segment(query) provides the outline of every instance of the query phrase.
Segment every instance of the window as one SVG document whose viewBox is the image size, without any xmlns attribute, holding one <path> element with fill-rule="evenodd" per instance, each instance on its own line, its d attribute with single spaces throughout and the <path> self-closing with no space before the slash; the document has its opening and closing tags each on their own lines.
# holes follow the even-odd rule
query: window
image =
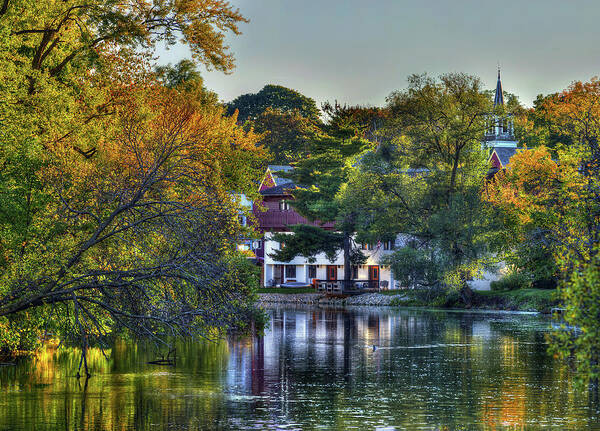
<svg viewBox="0 0 600 431">
<path fill-rule="evenodd" d="M 285 268 L 285 274 L 286 278 L 296 278 L 296 266 L 294 265 L 286 265 Z"/>
<path fill-rule="evenodd" d="M 309 265 L 308 268 L 308 278 L 311 279 L 317 278 L 316 274 L 317 272 L 317 266 L 315 265 Z"/>
<path fill-rule="evenodd" d="M 241 226 L 245 226 L 247 225 L 247 221 L 246 216 L 242 215 L 239 215 L 238 217 L 238 221 Z"/>
<path fill-rule="evenodd" d="M 351 268 L 351 279 L 355 280 L 358 279 L 358 269 L 359 269 L 357 265 L 353 265 Z"/>
<path fill-rule="evenodd" d="M 492 118 L 489 122 L 489 126 L 488 133 L 494 135 L 495 133 L 495 122 Z"/>
<path fill-rule="evenodd" d="M 289 201 L 285 200 L 281 200 L 280 202 L 279 200 L 279 210 L 282 211 L 286 211 L 290 209 Z"/>
<path fill-rule="evenodd" d="M 383 245 L 383 249 L 386 250 L 393 250 L 394 248 L 394 241 L 385 241 Z"/>
</svg>

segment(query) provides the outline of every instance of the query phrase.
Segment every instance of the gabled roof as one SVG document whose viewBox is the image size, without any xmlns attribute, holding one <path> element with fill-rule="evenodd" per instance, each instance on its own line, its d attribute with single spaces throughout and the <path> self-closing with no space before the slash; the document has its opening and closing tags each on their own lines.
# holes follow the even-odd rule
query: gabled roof
<svg viewBox="0 0 600 431">
<path fill-rule="evenodd" d="M 295 184 L 292 182 L 289 183 L 281 184 L 280 185 L 264 189 L 260 191 L 261 195 L 266 196 L 279 196 L 290 195 L 290 191 L 296 188 Z"/>
<path fill-rule="evenodd" d="M 500 70 L 498 67 L 498 76 L 496 90 L 495 89 L 494 105 L 493 103 L 494 108 L 499 105 L 503 106 L 504 104 L 502 86 L 500 75 Z"/>
<path fill-rule="evenodd" d="M 284 184 L 292 183 L 292 180 L 287 178 L 283 178 L 277 175 L 277 173 L 285 173 L 293 171 L 293 167 L 286 165 L 268 165 L 268 169 L 271 173 L 271 174 L 276 186 Z"/>
<path fill-rule="evenodd" d="M 268 195 L 272 196 L 283 195 L 288 195 L 290 190 L 295 188 L 296 186 L 291 179 L 281 177 L 276 174 L 281 173 L 293 171 L 293 167 L 286 165 L 268 165 L 265 175 L 260 185 L 259 190 L 262 195 Z"/>
<path fill-rule="evenodd" d="M 499 168 L 504 168 L 508 166 L 511 157 L 516 154 L 518 148 L 502 147 L 495 147 L 490 155 L 489 161 L 494 161 L 494 153 L 501 165 Z"/>
</svg>

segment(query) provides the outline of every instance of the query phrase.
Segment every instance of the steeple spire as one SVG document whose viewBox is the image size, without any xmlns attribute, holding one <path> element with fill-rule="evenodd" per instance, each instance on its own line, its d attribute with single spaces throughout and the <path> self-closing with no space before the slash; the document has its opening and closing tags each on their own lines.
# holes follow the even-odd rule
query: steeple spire
<svg viewBox="0 0 600 431">
<path fill-rule="evenodd" d="M 504 105 L 502 86 L 500 74 L 500 68 L 498 65 L 498 76 L 496 90 L 495 89 L 494 105 L 493 103 L 494 108 L 498 105 Z"/>
</svg>

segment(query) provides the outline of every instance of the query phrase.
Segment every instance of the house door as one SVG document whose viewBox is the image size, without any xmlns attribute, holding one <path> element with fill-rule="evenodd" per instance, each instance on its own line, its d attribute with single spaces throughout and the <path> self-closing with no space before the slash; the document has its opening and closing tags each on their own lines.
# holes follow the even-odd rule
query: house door
<svg viewBox="0 0 600 431">
<path fill-rule="evenodd" d="M 337 266 L 333 265 L 328 265 L 327 268 L 327 280 L 337 280 Z"/>
<path fill-rule="evenodd" d="M 274 265 L 274 276 L 275 284 L 279 284 L 283 283 L 284 277 L 284 265 L 283 265 L 278 264 Z"/>
<path fill-rule="evenodd" d="M 377 285 L 378 285 L 379 279 L 379 266 L 374 265 L 370 265 L 372 266 L 369 266 L 369 278 L 370 284 Z"/>
</svg>

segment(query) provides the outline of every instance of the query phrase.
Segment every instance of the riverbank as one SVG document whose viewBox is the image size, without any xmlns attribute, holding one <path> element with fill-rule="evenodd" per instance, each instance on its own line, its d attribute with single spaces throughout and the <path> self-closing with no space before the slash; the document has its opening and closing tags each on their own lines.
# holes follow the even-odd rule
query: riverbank
<svg viewBox="0 0 600 431">
<path fill-rule="evenodd" d="M 398 296 L 385 295 L 377 293 L 368 293 L 360 295 L 350 296 L 345 298 L 329 297 L 321 293 L 259 293 L 259 303 L 273 304 L 274 303 L 311 305 L 332 306 L 391 306 L 392 302 Z"/>
<path fill-rule="evenodd" d="M 259 292 L 259 304 L 289 304 L 327 306 L 395 306 L 400 307 L 404 306 L 430 308 L 453 309 L 470 309 L 516 311 L 525 311 L 547 313 L 554 307 L 558 305 L 558 301 L 554 299 L 554 291 L 539 289 L 525 289 L 510 291 L 478 291 L 473 293 L 472 304 L 468 307 L 459 301 L 458 296 L 450 294 L 443 297 L 425 298 L 410 291 L 388 291 L 384 293 L 370 293 L 343 298 L 329 297 L 322 293 L 308 292 L 302 292 L 296 293 L 292 290 L 276 292 L 280 289 L 273 289 L 273 292 Z"/>
</svg>

